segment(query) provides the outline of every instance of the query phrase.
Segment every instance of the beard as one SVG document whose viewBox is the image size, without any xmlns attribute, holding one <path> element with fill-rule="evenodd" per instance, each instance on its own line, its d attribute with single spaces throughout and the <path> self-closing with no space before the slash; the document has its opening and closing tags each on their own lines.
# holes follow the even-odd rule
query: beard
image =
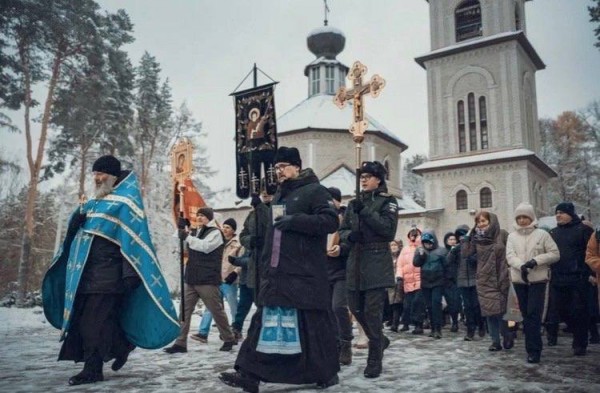
<svg viewBox="0 0 600 393">
<path fill-rule="evenodd" d="M 110 175 L 103 181 L 95 184 L 95 189 L 94 196 L 96 199 L 100 199 L 111 193 L 113 191 L 113 187 L 117 179 L 117 177 Z"/>
</svg>

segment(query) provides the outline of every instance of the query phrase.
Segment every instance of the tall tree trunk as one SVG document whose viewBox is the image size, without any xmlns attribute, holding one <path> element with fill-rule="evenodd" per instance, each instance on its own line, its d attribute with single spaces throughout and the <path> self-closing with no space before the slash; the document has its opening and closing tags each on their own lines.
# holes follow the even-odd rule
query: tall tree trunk
<svg viewBox="0 0 600 393">
<path fill-rule="evenodd" d="M 25 214 L 25 230 L 22 240 L 21 255 L 19 265 L 18 277 L 17 306 L 23 306 L 27 289 L 27 284 L 31 259 L 32 240 L 34 235 L 35 225 L 34 217 L 35 205 L 38 189 L 38 182 L 46 141 L 51 109 L 53 102 L 54 91 L 57 84 L 60 71 L 60 67 L 63 59 L 61 51 L 58 51 L 55 56 L 44 109 L 41 126 L 41 131 L 36 155 L 34 162 L 29 112 L 31 105 L 31 81 L 27 59 L 27 55 L 23 63 L 25 70 L 25 126 L 27 146 L 27 158 L 29 166 L 30 178 L 27 194 L 27 200 Z"/>
</svg>

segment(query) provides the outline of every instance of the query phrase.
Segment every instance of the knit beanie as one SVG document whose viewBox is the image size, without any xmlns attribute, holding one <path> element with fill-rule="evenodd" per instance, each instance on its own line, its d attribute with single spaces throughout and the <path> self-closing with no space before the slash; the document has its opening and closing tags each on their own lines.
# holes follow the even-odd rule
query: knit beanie
<svg viewBox="0 0 600 393">
<path fill-rule="evenodd" d="M 469 227 L 467 225 L 463 224 L 461 225 L 459 225 L 455 230 L 455 235 L 458 239 L 459 238 L 466 235 L 469 231 Z"/>
<path fill-rule="evenodd" d="M 106 155 L 97 159 L 94 163 L 92 167 L 92 172 L 99 172 L 111 175 L 117 177 L 119 177 L 121 173 L 121 164 L 118 159 L 111 155 Z"/>
<path fill-rule="evenodd" d="M 341 190 L 335 187 L 329 187 L 327 190 L 333 199 L 339 202 L 341 202 L 342 199 Z"/>
<path fill-rule="evenodd" d="M 236 219 L 231 218 L 227 218 L 223 223 L 223 225 L 227 225 L 231 227 L 235 233 L 236 229 L 237 231 L 237 224 L 235 220 Z"/>
<path fill-rule="evenodd" d="M 518 205 L 516 209 L 515 208 L 514 217 L 515 219 L 520 216 L 525 216 L 531 219 L 532 223 L 536 221 L 536 218 L 533 206 L 527 202 L 523 202 Z"/>
<path fill-rule="evenodd" d="M 203 207 L 199 209 L 198 208 L 197 214 L 200 215 L 200 214 L 205 216 L 209 221 L 212 221 L 214 217 L 214 213 L 212 208 L 208 207 Z"/>
<path fill-rule="evenodd" d="M 575 212 L 575 206 L 570 202 L 561 202 L 556 206 L 555 213 L 558 211 L 561 211 L 569 215 L 574 218 L 578 218 L 578 217 Z"/>
</svg>

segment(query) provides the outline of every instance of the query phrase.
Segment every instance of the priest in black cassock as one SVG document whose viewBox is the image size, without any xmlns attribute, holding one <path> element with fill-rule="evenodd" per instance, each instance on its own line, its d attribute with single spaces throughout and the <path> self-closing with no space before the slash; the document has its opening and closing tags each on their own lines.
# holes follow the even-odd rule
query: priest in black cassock
<svg viewBox="0 0 600 393">
<path fill-rule="evenodd" d="M 297 148 L 279 147 L 275 159 L 275 167 L 280 187 L 273 198 L 264 248 L 259 267 L 260 283 L 256 312 L 253 316 L 247 336 L 239 351 L 235 366 L 236 372 L 221 373 L 220 379 L 228 385 L 241 388 L 249 392 L 258 392 L 260 381 L 273 383 L 302 384 L 315 383 L 322 388 L 337 384 L 339 367 L 334 317 L 330 305 L 326 248 L 327 234 L 335 232 L 338 227 L 338 219 L 329 193 L 310 168 L 304 169 Z"/>
</svg>

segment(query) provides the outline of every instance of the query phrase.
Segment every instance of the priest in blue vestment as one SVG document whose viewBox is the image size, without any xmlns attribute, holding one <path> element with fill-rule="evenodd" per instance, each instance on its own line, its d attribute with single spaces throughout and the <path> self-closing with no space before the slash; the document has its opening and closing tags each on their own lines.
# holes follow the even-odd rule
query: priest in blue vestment
<svg viewBox="0 0 600 393">
<path fill-rule="evenodd" d="M 110 154 L 95 161 L 92 168 L 96 188 L 94 198 L 84 203 L 71 215 L 65 240 L 44 277 L 42 291 L 45 315 L 49 322 L 61 332 L 60 339 L 63 343 L 57 360 L 71 360 L 84 363 L 83 370 L 68 380 L 70 386 L 104 381 L 103 363 L 114 359 L 111 368 L 116 372 L 124 366 L 131 351 L 137 346 L 149 349 L 160 348 L 174 339 L 179 333 L 179 322 L 151 240 L 138 182 L 134 172 L 121 170 L 121 162 Z"/>
</svg>

